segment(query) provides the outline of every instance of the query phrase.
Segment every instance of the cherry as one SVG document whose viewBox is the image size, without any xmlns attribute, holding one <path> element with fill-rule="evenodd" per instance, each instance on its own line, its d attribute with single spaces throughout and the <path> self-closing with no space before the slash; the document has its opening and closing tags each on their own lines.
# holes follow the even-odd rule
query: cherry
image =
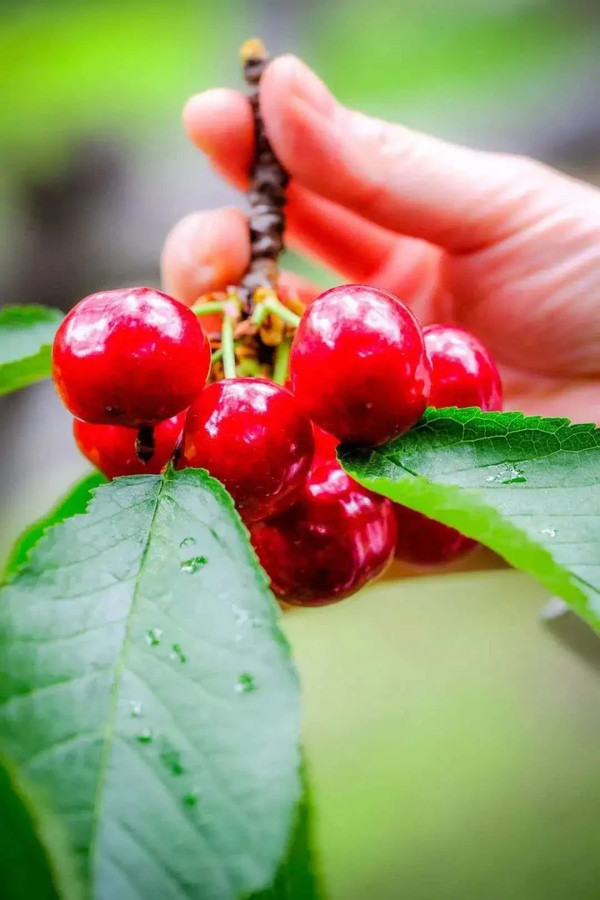
<svg viewBox="0 0 600 900">
<path fill-rule="evenodd" d="M 432 379 L 430 401 L 431 405 L 440 408 L 451 406 L 463 407 L 478 406 L 485 411 L 502 410 L 502 389 L 500 375 L 491 354 L 475 336 L 459 328 L 447 325 L 431 325 L 423 329 L 425 345 L 432 367 Z"/>
<path fill-rule="evenodd" d="M 145 474 L 159 474 L 173 455 L 177 441 L 182 432 L 185 420 L 185 411 L 156 425 L 154 429 L 154 454 L 148 463 L 141 462 L 136 452 L 137 429 L 116 425 L 98 425 L 75 419 L 73 423 L 73 431 L 76 443 L 83 455 L 109 479 L 119 476 Z"/>
<path fill-rule="evenodd" d="M 314 445 L 311 423 L 301 410 L 292 394 L 279 385 L 257 378 L 224 379 L 208 385 L 191 406 L 186 421 L 180 465 L 204 468 L 223 483 L 232 496 L 241 515 L 247 523 L 272 515 L 292 504 L 301 490 L 312 462 Z"/>
<path fill-rule="evenodd" d="M 59 395 L 72 414 L 79 419 L 97 424 L 119 424 L 133 427 L 163 421 L 187 408 L 206 383 L 210 365 L 210 347 L 197 317 L 184 305 L 163 293 L 150 288 L 141 287 L 95 293 L 81 300 L 63 320 L 56 335 L 53 350 L 53 376 Z"/>
<path fill-rule="evenodd" d="M 314 440 L 315 448 L 315 464 L 322 459 L 336 459 L 336 449 L 339 444 L 339 440 L 337 438 L 325 431 L 317 425 L 313 425 Z"/>
<path fill-rule="evenodd" d="M 396 526 L 391 503 L 385 498 L 373 494 L 354 482 L 334 460 L 325 460 L 314 467 L 296 504 L 283 513 L 251 527 L 251 538 L 260 561 L 270 578 L 273 591 L 286 602 L 312 606 L 335 602 L 352 594 L 383 571 L 393 556 L 396 534 Z"/>
<path fill-rule="evenodd" d="M 429 518 L 422 514 L 399 504 L 393 504 L 397 525 L 397 534 L 395 556 L 402 561 L 417 566 L 430 566 L 448 563 L 466 554 L 477 546 L 477 542 L 461 534 L 457 530 Z"/>
<path fill-rule="evenodd" d="M 384 443 L 408 430 L 421 416 L 428 402 L 430 385 L 430 369 L 420 328 L 411 311 L 396 297 L 378 289 L 361 285 L 345 285 L 328 290 L 315 299 L 302 316 L 291 350 L 290 369 L 294 392 L 305 413 L 325 430 L 341 440 L 367 445 Z"/>
</svg>

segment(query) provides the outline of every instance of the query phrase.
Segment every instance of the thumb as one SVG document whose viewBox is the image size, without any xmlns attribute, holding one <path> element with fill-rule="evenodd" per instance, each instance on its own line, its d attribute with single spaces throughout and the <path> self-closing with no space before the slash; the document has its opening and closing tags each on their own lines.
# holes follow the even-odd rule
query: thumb
<svg viewBox="0 0 600 900">
<path fill-rule="evenodd" d="M 499 240 L 539 216 L 539 210 L 532 210 L 530 200 L 554 175 L 543 166 L 521 158 L 471 150 L 349 110 L 339 103 L 312 71 L 293 55 L 274 59 L 262 78 L 260 103 L 267 133 L 279 158 L 297 183 L 389 229 L 420 238 L 457 252 L 470 252 Z"/>
</svg>

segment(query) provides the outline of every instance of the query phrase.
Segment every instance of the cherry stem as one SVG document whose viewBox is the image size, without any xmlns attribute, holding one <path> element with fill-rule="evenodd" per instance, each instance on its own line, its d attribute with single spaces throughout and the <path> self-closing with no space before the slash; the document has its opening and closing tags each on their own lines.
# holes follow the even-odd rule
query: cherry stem
<svg viewBox="0 0 600 900">
<path fill-rule="evenodd" d="M 285 339 L 276 347 L 274 356 L 273 377 L 273 381 L 278 384 L 284 385 L 288 378 L 290 349 L 291 347 L 291 340 Z"/>
<path fill-rule="evenodd" d="M 282 303 L 274 297 L 271 297 L 264 301 L 264 305 L 269 312 L 279 316 L 286 323 L 295 329 L 297 328 L 300 322 L 300 316 L 290 310 Z"/>
<path fill-rule="evenodd" d="M 200 317 L 224 312 L 226 303 L 227 301 L 213 301 L 201 304 L 192 307 L 192 311 L 196 316 Z"/>
<path fill-rule="evenodd" d="M 257 304 L 251 318 L 251 323 L 259 327 L 270 313 L 279 316 L 282 320 L 295 329 L 297 328 L 300 322 L 300 317 L 290 310 L 275 297 L 273 296 Z"/>
<path fill-rule="evenodd" d="M 139 428 L 135 443 L 135 450 L 137 458 L 144 463 L 150 462 L 154 455 L 155 449 L 154 429 L 152 425 L 142 425 Z"/>
<path fill-rule="evenodd" d="M 232 319 L 229 315 L 225 314 L 223 318 L 220 350 L 222 355 L 223 369 L 225 378 L 230 379 L 236 377 L 236 362 L 233 325 Z"/>
</svg>

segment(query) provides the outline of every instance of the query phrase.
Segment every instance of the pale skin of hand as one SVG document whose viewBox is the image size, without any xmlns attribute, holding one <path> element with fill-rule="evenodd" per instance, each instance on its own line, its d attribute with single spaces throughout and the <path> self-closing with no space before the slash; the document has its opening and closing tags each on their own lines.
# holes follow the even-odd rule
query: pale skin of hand
<svg viewBox="0 0 600 900">
<path fill-rule="evenodd" d="M 485 153 L 453 145 L 400 126 L 364 116 L 341 105 L 311 70 L 293 56 L 274 59 L 262 78 L 260 100 L 267 134 L 279 159 L 291 175 L 286 242 L 339 273 L 340 282 L 362 282 L 390 290 L 412 307 L 422 323 L 451 322 L 472 331 L 488 346 L 502 367 L 506 408 L 548 416 L 565 416 L 576 422 L 600 422 L 600 191 L 524 157 Z M 166 240 L 162 260 L 164 290 L 190 305 L 201 294 L 239 282 L 250 259 L 247 223 L 240 210 L 227 208 L 190 214 L 175 226 Z M 230 183 L 244 189 L 253 151 L 253 126 L 249 103 L 242 93 L 216 88 L 190 98 L 183 115 L 188 136 Z M 285 272 L 282 279 L 308 301 L 321 289 Z"/>
</svg>

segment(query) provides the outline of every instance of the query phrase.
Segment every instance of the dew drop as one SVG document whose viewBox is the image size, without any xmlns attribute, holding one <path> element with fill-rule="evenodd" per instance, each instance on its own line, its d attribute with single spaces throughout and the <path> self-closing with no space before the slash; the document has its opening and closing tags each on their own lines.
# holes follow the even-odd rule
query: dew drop
<svg viewBox="0 0 600 900">
<path fill-rule="evenodd" d="M 206 557 L 202 556 L 196 556 L 182 562 L 180 567 L 182 572 L 192 574 L 196 573 L 206 565 L 208 561 Z"/>
<path fill-rule="evenodd" d="M 183 796 L 183 802 L 186 807 L 193 808 L 197 805 L 198 801 L 197 793 L 190 792 Z"/>
<path fill-rule="evenodd" d="M 195 538 L 191 536 L 187 536 L 180 542 L 179 547 L 183 549 L 184 548 L 191 545 L 196 544 L 196 542 Z"/>
<path fill-rule="evenodd" d="M 504 484 L 525 483 L 526 479 L 522 471 L 513 465 L 507 466 L 506 471 L 501 479 L 501 483 Z"/>
<path fill-rule="evenodd" d="M 487 483 L 496 483 L 505 485 L 510 484 L 523 483 L 527 480 L 523 472 L 513 464 L 504 464 L 498 468 L 494 474 L 487 475 L 486 480 Z"/>
<path fill-rule="evenodd" d="M 160 757 L 163 763 L 173 775 L 178 776 L 184 774 L 185 770 L 181 762 L 181 755 L 179 751 L 169 750 L 162 753 Z"/>
<path fill-rule="evenodd" d="M 159 646 L 163 632 L 161 628 L 155 627 L 153 628 L 149 628 L 146 634 L 146 642 L 151 646 Z"/>
<path fill-rule="evenodd" d="M 176 643 L 171 646 L 173 647 L 169 655 L 171 659 L 175 661 L 177 660 L 181 663 L 184 663 L 188 660 L 182 649 L 180 644 Z"/>
<path fill-rule="evenodd" d="M 139 732 L 136 737 L 138 742 L 142 744 L 150 744 L 153 740 L 153 736 L 149 728 L 146 728 Z"/>
<path fill-rule="evenodd" d="M 543 529 L 542 530 L 542 534 L 548 537 L 552 538 L 556 537 L 557 533 L 556 529 L 553 527 L 548 527 Z"/>
<path fill-rule="evenodd" d="M 250 622 L 250 615 L 248 611 L 233 603 L 232 608 L 234 615 L 235 623 L 240 626 L 244 626 Z"/>
<path fill-rule="evenodd" d="M 244 673 L 239 676 L 234 689 L 236 693 L 248 693 L 253 691 L 257 688 L 253 677 L 250 673 Z"/>
<path fill-rule="evenodd" d="M 550 598 L 545 606 L 540 613 L 540 618 L 545 621 L 552 621 L 568 613 L 569 609 L 568 605 L 560 598 L 555 596 Z"/>
<path fill-rule="evenodd" d="M 130 701 L 130 718 L 137 718 L 141 716 L 143 711 L 142 703 L 135 701 Z"/>
</svg>

